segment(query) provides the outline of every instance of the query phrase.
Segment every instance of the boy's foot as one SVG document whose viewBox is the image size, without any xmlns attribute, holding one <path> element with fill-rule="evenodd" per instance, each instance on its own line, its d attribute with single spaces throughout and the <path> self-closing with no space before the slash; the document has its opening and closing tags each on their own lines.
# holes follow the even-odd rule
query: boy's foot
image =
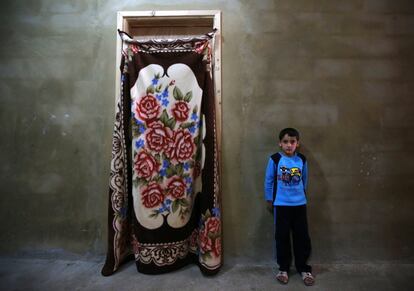
<svg viewBox="0 0 414 291">
<path fill-rule="evenodd" d="M 287 284 L 289 279 L 288 277 L 288 273 L 285 271 L 279 271 L 277 275 L 276 276 L 277 280 L 281 283 L 283 284 Z"/>
<path fill-rule="evenodd" d="M 315 281 L 315 279 L 313 275 L 311 274 L 313 273 L 307 272 L 301 272 L 302 279 L 304 283 L 306 286 L 310 286 L 314 285 Z"/>
</svg>

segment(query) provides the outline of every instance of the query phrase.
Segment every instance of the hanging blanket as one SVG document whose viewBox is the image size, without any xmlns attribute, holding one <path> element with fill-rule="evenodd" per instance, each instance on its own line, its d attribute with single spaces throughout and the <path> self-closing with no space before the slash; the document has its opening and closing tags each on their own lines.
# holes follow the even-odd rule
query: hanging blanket
<svg viewBox="0 0 414 291">
<path fill-rule="evenodd" d="M 121 69 L 121 96 L 117 101 L 114 131 L 109 190 L 108 225 L 108 247 L 106 263 L 102 271 L 102 275 L 109 275 L 116 271 L 124 261 L 134 257 L 139 272 L 153 274 L 171 271 L 192 262 L 197 263 L 204 274 L 215 274 L 221 266 L 221 220 L 220 215 L 218 159 L 217 153 L 214 94 L 210 60 L 210 40 L 200 38 L 187 40 L 137 42 L 129 41 L 123 53 Z"/>
</svg>

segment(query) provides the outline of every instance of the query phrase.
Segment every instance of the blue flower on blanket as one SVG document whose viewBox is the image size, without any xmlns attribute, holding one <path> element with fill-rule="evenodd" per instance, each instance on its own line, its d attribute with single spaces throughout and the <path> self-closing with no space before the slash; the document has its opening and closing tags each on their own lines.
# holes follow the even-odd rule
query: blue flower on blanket
<svg viewBox="0 0 414 291">
<path fill-rule="evenodd" d="M 167 107 L 169 103 L 169 100 L 167 99 L 163 99 L 162 101 L 162 105 L 165 107 Z"/>
<path fill-rule="evenodd" d="M 220 211 L 220 209 L 218 208 L 212 208 L 213 217 L 214 216 L 219 218 L 221 216 Z"/>
<path fill-rule="evenodd" d="M 166 169 L 161 169 L 160 172 L 160 176 L 165 177 L 167 176 L 167 172 Z"/>
<path fill-rule="evenodd" d="M 196 121 L 197 121 L 198 117 L 196 112 L 193 112 L 191 116 L 191 120 Z"/>
<path fill-rule="evenodd" d="M 155 88 L 156 92 L 158 92 L 159 93 L 155 95 L 158 100 L 162 102 L 161 103 L 164 107 L 168 107 L 168 106 L 170 102 L 168 99 L 168 95 L 169 95 L 168 91 L 168 87 L 167 85 L 161 94 L 161 88 L 162 84 L 161 84 Z M 155 84 L 153 82 L 153 85 L 157 85 Z"/>
<path fill-rule="evenodd" d="M 172 200 L 170 199 L 166 199 L 165 202 L 164 202 L 167 207 L 170 207 L 172 202 Z"/>
<path fill-rule="evenodd" d="M 185 181 L 187 184 L 191 184 L 192 182 L 192 178 L 190 177 L 185 177 Z"/>
<path fill-rule="evenodd" d="M 190 128 L 189 126 L 189 130 L 193 135 L 196 131 L 197 127 L 195 126 L 191 126 Z"/>
<path fill-rule="evenodd" d="M 190 169 L 190 166 L 188 162 L 185 162 L 183 166 L 184 170 L 187 171 Z"/>
<path fill-rule="evenodd" d="M 162 177 L 166 177 L 167 175 L 167 170 L 170 164 L 168 160 L 164 160 L 162 165 L 162 169 L 160 170 L 160 174 Z"/>
<path fill-rule="evenodd" d="M 155 74 L 153 79 L 151 81 L 152 85 L 154 86 L 158 84 L 160 78 L 160 74 L 158 73 L 156 74 Z"/>
<path fill-rule="evenodd" d="M 146 130 L 145 125 L 143 122 L 137 119 L 135 119 L 135 122 L 138 128 L 138 132 L 141 134 L 143 134 L 145 131 Z"/>
<path fill-rule="evenodd" d="M 172 200 L 170 199 L 166 199 L 162 204 L 162 205 L 157 211 L 159 212 L 157 213 L 170 212 L 170 208 L 172 203 Z"/>
<path fill-rule="evenodd" d="M 133 117 L 134 115 L 136 125 L 141 126 L 145 126 L 143 122 L 138 119 L 135 118 L 135 114 L 133 112 Z"/>
<path fill-rule="evenodd" d="M 140 139 L 138 139 L 135 143 L 136 148 L 138 149 L 144 146 L 144 140 Z"/>
</svg>

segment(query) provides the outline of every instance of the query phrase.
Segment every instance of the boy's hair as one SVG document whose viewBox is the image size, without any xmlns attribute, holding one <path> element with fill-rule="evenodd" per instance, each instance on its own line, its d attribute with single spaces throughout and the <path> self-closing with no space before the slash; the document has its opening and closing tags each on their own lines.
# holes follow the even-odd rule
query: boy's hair
<svg viewBox="0 0 414 291">
<path fill-rule="evenodd" d="M 282 130 L 281 130 L 279 134 L 279 140 L 281 141 L 286 134 L 291 137 L 296 137 L 296 138 L 299 142 L 299 133 L 296 129 L 292 128 L 286 128 Z"/>
</svg>

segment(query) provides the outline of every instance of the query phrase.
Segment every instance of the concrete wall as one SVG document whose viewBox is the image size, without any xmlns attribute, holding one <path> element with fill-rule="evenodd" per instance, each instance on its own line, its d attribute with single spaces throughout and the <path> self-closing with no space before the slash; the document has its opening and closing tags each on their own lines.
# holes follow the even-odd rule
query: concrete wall
<svg viewBox="0 0 414 291">
<path fill-rule="evenodd" d="M 0 8 L 1 21 L 0 74 L 0 112 L 1 129 L 0 160 L 1 204 L 0 249 L 2 253 L 59 249 L 80 253 L 103 254 L 106 247 L 107 190 L 114 109 L 116 10 L 221 9 L 223 18 L 223 175 L 224 243 L 226 257 L 268 261 L 272 246 L 272 219 L 263 202 L 263 175 L 268 156 L 278 149 L 276 136 L 281 127 L 296 126 L 302 133 L 302 152 L 307 155 L 310 163 L 309 215 L 315 262 L 395 261 L 414 262 L 414 180 L 411 175 L 414 170 L 414 2 L 390 0 L 202 1 L 85 1 L 39 1 L 3 1 Z"/>
</svg>

